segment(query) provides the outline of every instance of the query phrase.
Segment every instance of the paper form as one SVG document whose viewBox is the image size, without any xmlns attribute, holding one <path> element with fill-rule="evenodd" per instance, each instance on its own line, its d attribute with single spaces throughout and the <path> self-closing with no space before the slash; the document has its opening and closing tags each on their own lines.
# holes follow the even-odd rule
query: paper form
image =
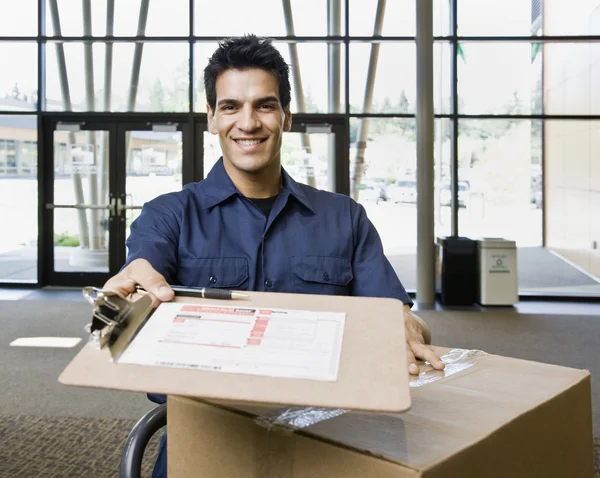
<svg viewBox="0 0 600 478">
<path fill-rule="evenodd" d="M 175 302 L 160 305 L 120 358 L 117 363 L 136 364 L 208 370 L 212 371 L 327 381 L 337 381 L 346 313 L 342 312 L 327 312 L 231 306 L 214 306 Z"/>
</svg>

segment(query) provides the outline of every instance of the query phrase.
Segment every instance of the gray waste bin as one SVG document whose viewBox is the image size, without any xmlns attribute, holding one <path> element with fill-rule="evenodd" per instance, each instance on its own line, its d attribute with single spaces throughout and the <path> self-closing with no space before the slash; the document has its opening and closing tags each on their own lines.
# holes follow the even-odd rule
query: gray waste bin
<svg viewBox="0 0 600 478">
<path fill-rule="evenodd" d="M 484 238 L 478 241 L 479 269 L 479 304 L 484 305 L 494 305 L 509 306 L 518 303 L 518 280 L 517 251 L 515 241 L 498 238 Z"/>
</svg>

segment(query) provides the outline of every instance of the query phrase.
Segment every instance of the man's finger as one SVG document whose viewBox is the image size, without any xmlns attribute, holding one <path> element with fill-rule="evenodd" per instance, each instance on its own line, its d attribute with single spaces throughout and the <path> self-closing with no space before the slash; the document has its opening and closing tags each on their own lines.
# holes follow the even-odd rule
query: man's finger
<svg viewBox="0 0 600 478">
<path fill-rule="evenodd" d="M 430 363 L 434 369 L 438 370 L 442 370 L 445 368 L 445 364 L 441 360 L 437 353 L 430 347 L 421 343 L 415 342 L 411 342 L 409 345 L 412 351 L 417 358 Z"/>
<path fill-rule="evenodd" d="M 409 374 L 414 375 L 418 375 L 419 373 L 419 368 L 415 356 L 411 350 L 410 347 L 407 347 L 407 361 Z"/>
<path fill-rule="evenodd" d="M 103 290 L 109 290 L 117 292 L 120 295 L 124 297 L 134 292 L 135 292 L 135 280 L 128 278 L 126 274 L 119 273 L 113 277 L 108 280 L 103 286 Z"/>
<path fill-rule="evenodd" d="M 168 284 L 163 275 L 156 271 L 148 261 L 143 259 L 136 259 L 128 266 L 127 274 L 128 278 L 141 286 L 148 292 L 155 296 L 159 301 L 169 301 L 174 297 L 174 293 Z"/>
</svg>

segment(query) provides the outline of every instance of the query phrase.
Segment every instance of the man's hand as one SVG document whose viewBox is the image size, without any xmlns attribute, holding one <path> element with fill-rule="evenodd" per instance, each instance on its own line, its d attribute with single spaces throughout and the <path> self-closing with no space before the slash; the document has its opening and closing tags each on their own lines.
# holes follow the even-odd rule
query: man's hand
<svg viewBox="0 0 600 478">
<path fill-rule="evenodd" d="M 144 259 L 137 259 L 133 261 L 120 272 L 108 280 L 103 287 L 104 290 L 113 290 L 124 297 L 136 291 L 136 285 L 142 286 L 145 290 L 151 294 L 153 301 L 152 307 L 157 307 L 161 301 L 169 301 L 174 298 L 174 293 L 162 275 L 154 269 L 148 261 Z"/>
<path fill-rule="evenodd" d="M 405 326 L 405 331 L 407 343 L 407 356 L 408 370 L 411 375 L 419 375 L 419 368 L 417 364 L 417 359 L 425 361 L 429 361 L 433 368 L 439 370 L 444 370 L 444 364 L 436 353 L 428 346 L 431 342 L 431 333 L 426 323 L 412 312 L 409 306 L 404 306 Z"/>
</svg>

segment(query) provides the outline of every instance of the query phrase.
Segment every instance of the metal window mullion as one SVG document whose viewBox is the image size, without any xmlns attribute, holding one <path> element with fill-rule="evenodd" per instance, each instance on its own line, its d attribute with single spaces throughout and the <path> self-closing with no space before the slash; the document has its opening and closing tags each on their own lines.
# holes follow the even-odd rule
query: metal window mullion
<svg viewBox="0 0 600 478">
<path fill-rule="evenodd" d="M 458 47 L 457 32 L 458 26 L 457 21 L 458 9 L 457 4 L 458 0 L 450 0 L 450 26 L 453 39 L 451 43 L 452 47 L 451 62 L 451 91 L 452 115 L 454 115 L 451 120 L 451 150 L 450 154 L 451 158 L 450 169 L 451 191 L 451 235 L 456 237 L 459 233 L 458 212 L 458 141 L 459 130 L 458 115 Z"/>
<path fill-rule="evenodd" d="M 38 31 L 37 46 L 38 54 L 37 63 L 38 67 L 37 78 L 37 184 L 38 201 L 37 222 L 38 227 L 37 242 L 37 273 L 36 286 L 44 286 L 47 282 L 47 269 L 44 265 L 48 262 L 45 245 L 45 239 L 48 234 L 52 234 L 50 228 L 46 226 L 47 222 L 47 215 L 44 207 L 47 190 L 45 179 L 47 175 L 46 171 L 51 168 L 44 167 L 47 162 L 44 145 L 44 128 L 41 113 L 45 109 L 46 89 L 45 75 L 46 67 L 46 41 L 43 39 L 46 33 L 46 0 L 38 0 Z"/>
<path fill-rule="evenodd" d="M 194 37 L 195 29 L 195 0 L 189 0 L 189 84 L 189 101 L 188 122 L 184 129 L 183 140 L 182 186 L 189 182 L 195 181 L 198 176 L 202 174 L 203 164 L 196 164 L 195 160 L 197 152 L 197 148 L 203 148 L 203 138 L 197 138 L 195 118 L 195 100 L 196 96 L 195 85 L 195 80 L 196 76 L 195 69 L 195 57 L 194 59 L 195 43 Z M 198 153 L 204 154 L 201 149 Z M 199 162 L 202 163 L 203 157 Z"/>
</svg>

